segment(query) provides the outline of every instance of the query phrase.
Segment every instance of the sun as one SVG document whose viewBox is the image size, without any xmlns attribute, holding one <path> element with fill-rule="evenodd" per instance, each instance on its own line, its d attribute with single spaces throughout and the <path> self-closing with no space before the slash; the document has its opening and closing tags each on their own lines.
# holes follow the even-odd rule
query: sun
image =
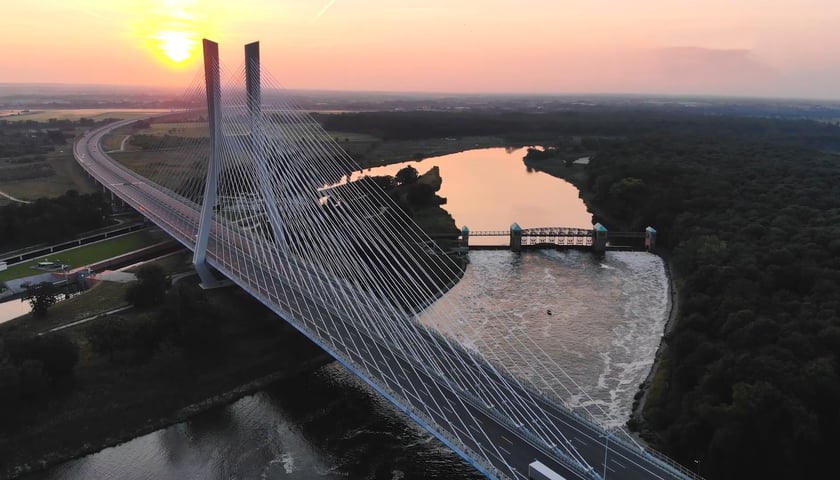
<svg viewBox="0 0 840 480">
<path fill-rule="evenodd" d="M 211 31 L 207 15 L 200 7 L 199 0 L 143 0 L 144 4 L 148 4 L 141 15 L 136 15 L 133 20 L 134 28 L 134 35 L 141 40 L 144 49 L 159 61 L 176 69 L 183 69 L 193 64 L 193 60 L 200 54 L 200 38 Z"/>
<path fill-rule="evenodd" d="M 155 37 L 158 43 L 158 48 L 163 55 L 175 63 L 182 63 L 191 58 L 197 46 L 198 42 L 190 32 L 186 31 L 179 31 L 169 30 L 159 32 Z"/>
</svg>

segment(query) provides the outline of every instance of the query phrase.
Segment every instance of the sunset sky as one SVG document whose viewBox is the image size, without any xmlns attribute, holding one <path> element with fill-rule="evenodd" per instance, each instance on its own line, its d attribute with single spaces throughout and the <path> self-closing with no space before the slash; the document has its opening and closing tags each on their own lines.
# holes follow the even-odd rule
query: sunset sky
<svg viewBox="0 0 840 480">
<path fill-rule="evenodd" d="M 773 96 L 840 99 L 840 0 L 219 0 L 0 0 L 0 83 L 34 82 L 145 85 L 187 87 L 199 69 L 201 37 L 219 41 L 224 65 L 234 69 L 242 63 L 242 44 L 259 39 L 264 67 L 287 88 L 381 91 L 552 93 L 641 93 Z"/>
</svg>

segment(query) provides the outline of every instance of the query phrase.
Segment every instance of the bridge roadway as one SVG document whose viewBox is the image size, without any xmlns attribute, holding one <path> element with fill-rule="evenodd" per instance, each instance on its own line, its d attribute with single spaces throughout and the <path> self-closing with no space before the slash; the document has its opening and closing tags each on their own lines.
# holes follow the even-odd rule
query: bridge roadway
<svg viewBox="0 0 840 480">
<path fill-rule="evenodd" d="M 307 285 L 293 283 L 271 271 L 252 248 L 253 239 L 246 239 L 229 226 L 216 221 L 212 227 L 208 250 L 208 262 L 258 299 L 326 350 L 404 412 L 489 476 L 510 476 L 510 465 L 518 478 L 527 478 L 527 465 L 536 459 L 570 479 L 592 478 L 603 474 L 606 460 L 606 478 L 641 479 L 690 478 L 635 446 L 608 436 L 600 427 L 517 383 L 503 382 L 492 367 L 439 335 L 411 322 L 418 335 L 413 341 L 421 350 L 444 344 L 444 348 L 431 350 L 451 357 L 439 359 L 439 364 L 447 366 L 452 380 L 446 379 L 419 358 L 407 358 L 398 345 L 400 340 L 374 334 L 365 326 L 354 323 L 342 311 L 347 307 L 335 302 L 328 303 L 307 293 L 313 288 L 331 288 L 342 297 L 358 301 L 362 308 L 382 310 L 383 306 L 367 302 L 367 296 L 341 280 L 329 277 L 287 257 L 280 263 L 294 269 Z M 76 160 L 96 179 L 187 247 L 192 249 L 200 207 L 154 185 L 118 164 L 101 151 L 98 143 L 109 131 L 132 122 L 124 120 L 90 132 L 74 145 Z M 545 426 L 545 421 L 536 417 L 518 426 L 499 412 L 505 409 L 500 405 L 487 405 L 481 398 L 488 398 L 494 389 L 512 389 L 532 408 L 546 412 L 551 424 L 567 438 L 594 469 L 588 473 L 568 463 L 555 449 L 531 433 Z M 474 391 L 465 391 L 463 385 L 482 377 L 492 380 L 496 385 L 476 385 Z M 483 452 L 493 465 L 478 462 L 474 452 Z M 454 440 L 447 430 L 457 430 L 464 444 Z M 609 453 L 605 458 L 605 443 L 609 443 Z M 275 250 L 272 255 L 285 256 Z"/>
</svg>

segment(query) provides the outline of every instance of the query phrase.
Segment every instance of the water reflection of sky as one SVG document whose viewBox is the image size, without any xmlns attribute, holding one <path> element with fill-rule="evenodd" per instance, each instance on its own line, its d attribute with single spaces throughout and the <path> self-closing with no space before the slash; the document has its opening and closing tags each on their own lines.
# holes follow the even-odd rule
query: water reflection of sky
<svg viewBox="0 0 840 480">
<path fill-rule="evenodd" d="M 439 195 L 448 199 L 444 207 L 454 218 L 458 227 L 467 226 L 473 231 L 484 230 L 507 230 L 512 222 L 517 222 L 524 228 L 557 226 L 591 228 L 591 214 L 579 196 L 578 190 L 571 184 L 542 172 L 528 171 L 522 159 L 525 153 L 523 148 L 509 153 L 503 148 L 489 148 L 462 152 L 423 160 L 407 162 L 369 169 L 362 173 L 368 175 L 393 175 L 403 167 L 411 165 L 422 174 L 435 166 L 439 167 L 443 182 Z"/>
<path fill-rule="evenodd" d="M 28 302 L 23 302 L 19 300 L 10 300 L 5 302 L 0 303 L 0 323 L 7 321 L 30 312 L 31 308 Z"/>
</svg>

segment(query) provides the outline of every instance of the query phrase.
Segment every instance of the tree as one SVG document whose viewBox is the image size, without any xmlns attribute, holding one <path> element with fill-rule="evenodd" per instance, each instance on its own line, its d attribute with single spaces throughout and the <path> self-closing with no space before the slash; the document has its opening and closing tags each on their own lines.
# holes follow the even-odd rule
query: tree
<svg viewBox="0 0 840 480">
<path fill-rule="evenodd" d="M 416 183 L 409 187 L 406 199 L 412 207 L 425 207 L 435 205 L 438 203 L 434 187 L 425 183 Z"/>
<path fill-rule="evenodd" d="M 57 302 L 57 297 L 58 293 L 54 285 L 50 282 L 42 282 L 34 286 L 27 286 L 24 299 L 29 301 L 31 307 L 33 316 L 40 318 L 47 316 L 49 308 Z"/>
<path fill-rule="evenodd" d="M 374 176 L 368 177 L 371 181 L 379 186 L 383 190 L 387 192 L 392 190 L 395 186 L 395 181 L 394 177 L 389 176 L 385 175 L 386 176 Z"/>
<path fill-rule="evenodd" d="M 34 345 L 37 357 L 43 364 L 44 373 L 52 380 L 59 380 L 59 379 L 72 376 L 79 357 L 79 353 L 78 346 L 66 336 L 56 333 L 35 337 Z"/>
<path fill-rule="evenodd" d="M 136 275 L 138 280 L 129 289 L 126 294 L 126 299 L 135 306 L 141 308 L 161 304 L 164 300 L 166 291 L 170 285 L 170 281 L 161 267 L 153 265 L 144 265 L 138 269 Z"/>
<path fill-rule="evenodd" d="M 100 355 L 108 355 L 110 363 L 113 361 L 115 353 L 122 350 L 127 349 L 131 341 L 132 332 L 129 326 L 123 318 L 115 315 L 100 316 L 86 329 L 85 335 L 90 344 L 93 351 Z"/>
<path fill-rule="evenodd" d="M 395 180 L 398 185 L 409 185 L 415 183 L 419 177 L 419 174 L 417 170 L 411 166 L 407 166 L 400 170 L 399 170 L 395 176 Z"/>
</svg>

